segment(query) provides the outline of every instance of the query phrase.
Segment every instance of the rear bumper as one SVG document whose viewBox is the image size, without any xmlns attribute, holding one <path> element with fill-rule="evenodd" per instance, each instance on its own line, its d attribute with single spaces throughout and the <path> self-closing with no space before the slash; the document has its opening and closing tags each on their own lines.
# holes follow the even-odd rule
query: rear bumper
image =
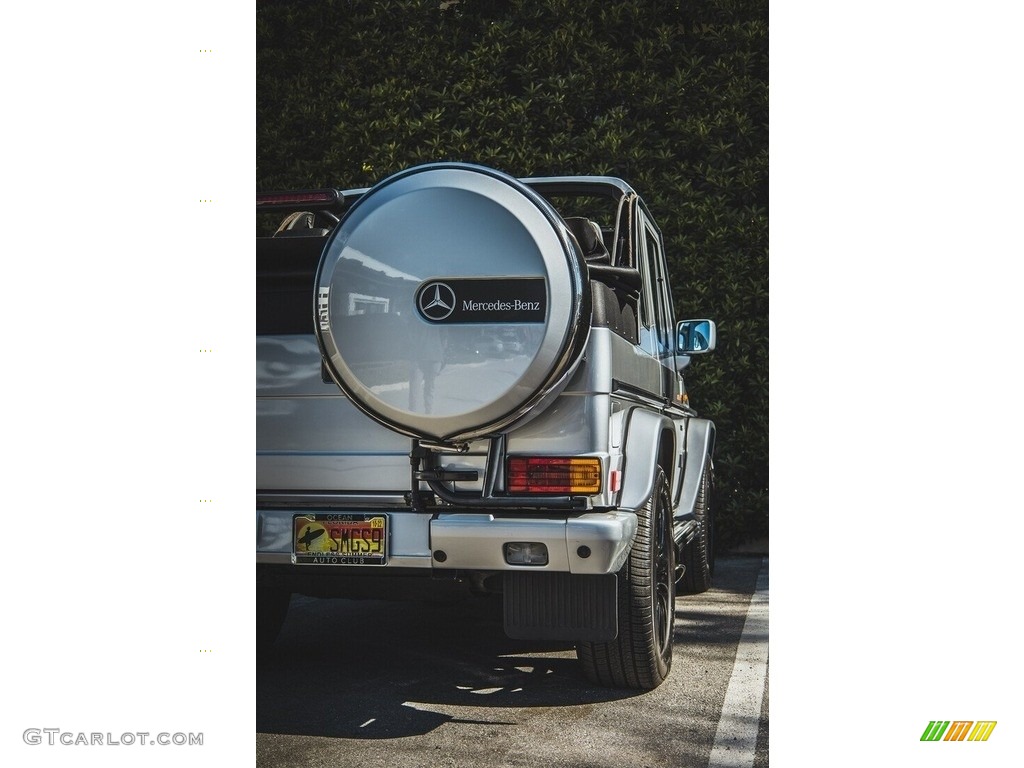
<svg viewBox="0 0 1024 768">
<path fill-rule="evenodd" d="M 580 574 L 604 574 L 617 572 L 625 561 L 637 529 L 637 516 L 630 512 L 591 512 L 572 517 L 549 518 L 501 516 L 485 513 L 443 513 L 432 515 L 400 510 L 369 509 L 360 511 L 382 512 L 389 517 L 389 557 L 384 569 L 404 568 L 441 570 L 520 571 L 547 571 Z M 292 518 L 296 513 L 313 511 L 308 508 L 302 509 L 257 509 L 257 564 L 290 565 Z M 513 566 L 505 562 L 504 545 L 510 542 L 532 542 L 546 545 L 550 559 L 546 566 Z M 343 573 L 347 567 L 338 565 L 337 570 Z M 310 566 L 294 566 L 301 570 Z"/>
<path fill-rule="evenodd" d="M 497 518 L 490 514 L 451 513 L 438 515 L 429 527 L 435 568 L 473 570 L 542 570 L 580 574 L 606 574 L 618 571 L 628 554 L 637 526 L 636 514 L 627 512 L 591 512 L 576 517 L 549 519 L 506 517 Z M 504 560 L 504 545 L 510 542 L 533 542 L 546 544 L 550 562 L 545 566 L 510 566 Z M 444 552 L 444 563 L 437 562 L 437 551 Z"/>
</svg>

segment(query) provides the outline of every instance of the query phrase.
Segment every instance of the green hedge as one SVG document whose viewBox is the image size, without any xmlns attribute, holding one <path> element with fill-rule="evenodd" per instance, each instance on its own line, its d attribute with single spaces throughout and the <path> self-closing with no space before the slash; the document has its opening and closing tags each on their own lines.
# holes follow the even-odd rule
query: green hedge
<svg viewBox="0 0 1024 768">
<path fill-rule="evenodd" d="M 719 349 L 710 357 L 695 359 L 686 377 L 694 405 L 718 425 L 716 460 L 720 543 L 726 547 L 767 534 L 767 0 L 702 0 L 698 2 L 598 2 L 590 0 L 397 0 L 389 3 L 364 0 L 266 0 L 257 5 L 257 178 L 259 189 L 368 185 L 408 165 L 439 160 L 478 162 L 517 175 L 609 174 L 625 178 L 642 194 L 665 233 L 678 317 L 712 317 L 719 324 Z"/>
</svg>

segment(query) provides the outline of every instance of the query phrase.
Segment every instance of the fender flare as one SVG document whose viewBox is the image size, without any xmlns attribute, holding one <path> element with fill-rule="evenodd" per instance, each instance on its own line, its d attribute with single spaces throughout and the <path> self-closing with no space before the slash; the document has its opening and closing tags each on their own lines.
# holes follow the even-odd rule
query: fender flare
<svg viewBox="0 0 1024 768">
<path fill-rule="evenodd" d="M 683 474 L 679 500 L 674 515 L 676 519 L 692 516 L 706 460 L 713 456 L 716 434 L 715 424 L 709 420 L 692 417 L 687 420 Z"/>
<path fill-rule="evenodd" d="M 631 413 L 627 423 L 623 459 L 623 480 L 618 509 L 636 512 L 645 504 L 653 492 L 656 470 L 663 455 L 668 452 L 669 464 L 661 467 L 670 479 L 674 470 L 675 440 L 676 429 L 671 419 L 663 415 L 636 407 Z"/>
</svg>

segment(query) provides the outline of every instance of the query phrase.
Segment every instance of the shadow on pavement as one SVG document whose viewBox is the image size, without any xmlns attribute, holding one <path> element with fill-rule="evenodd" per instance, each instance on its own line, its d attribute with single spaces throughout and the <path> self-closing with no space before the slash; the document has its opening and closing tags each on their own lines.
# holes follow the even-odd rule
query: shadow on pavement
<svg viewBox="0 0 1024 768">
<path fill-rule="evenodd" d="M 362 739 L 389 739 L 426 734 L 445 723 L 462 722 L 495 726 L 513 725 L 516 708 L 567 707 L 629 699 L 644 692 L 601 688 L 591 685 L 578 669 L 573 644 L 508 639 L 502 629 L 501 598 L 469 598 L 448 602 L 391 602 L 293 597 L 289 616 L 277 644 L 259 659 L 257 671 L 257 732 Z M 731 653 L 743 623 L 742 613 L 707 610 L 712 603 L 742 603 L 749 595 L 761 565 L 761 558 L 732 558 L 711 593 L 677 600 L 675 638 L 679 646 L 697 643 Z"/>
<path fill-rule="evenodd" d="M 293 598 L 288 620 L 275 647 L 260 658 L 257 670 L 257 732 L 360 738 L 394 738 L 424 734 L 447 722 L 469 722 L 499 726 L 512 723 L 499 712 L 504 708 L 569 706 L 630 698 L 642 692 L 613 690 L 591 686 L 578 669 L 572 644 L 507 639 L 503 631 L 500 599 L 471 598 L 455 603 L 409 603 Z M 465 708 L 491 710 L 479 719 L 465 720 Z M 458 710 L 458 716 L 438 713 L 446 707 Z"/>
</svg>

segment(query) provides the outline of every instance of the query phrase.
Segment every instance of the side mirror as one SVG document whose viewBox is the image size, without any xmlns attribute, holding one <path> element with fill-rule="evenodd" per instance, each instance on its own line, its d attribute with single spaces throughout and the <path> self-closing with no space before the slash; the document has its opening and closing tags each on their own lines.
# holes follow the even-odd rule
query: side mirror
<svg viewBox="0 0 1024 768">
<path fill-rule="evenodd" d="M 701 354 L 713 351 L 716 345 L 716 326 L 714 321 L 703 319 L 682 321 L 677 324 L 677 354 L 688 355 Z"/>
</svg>

